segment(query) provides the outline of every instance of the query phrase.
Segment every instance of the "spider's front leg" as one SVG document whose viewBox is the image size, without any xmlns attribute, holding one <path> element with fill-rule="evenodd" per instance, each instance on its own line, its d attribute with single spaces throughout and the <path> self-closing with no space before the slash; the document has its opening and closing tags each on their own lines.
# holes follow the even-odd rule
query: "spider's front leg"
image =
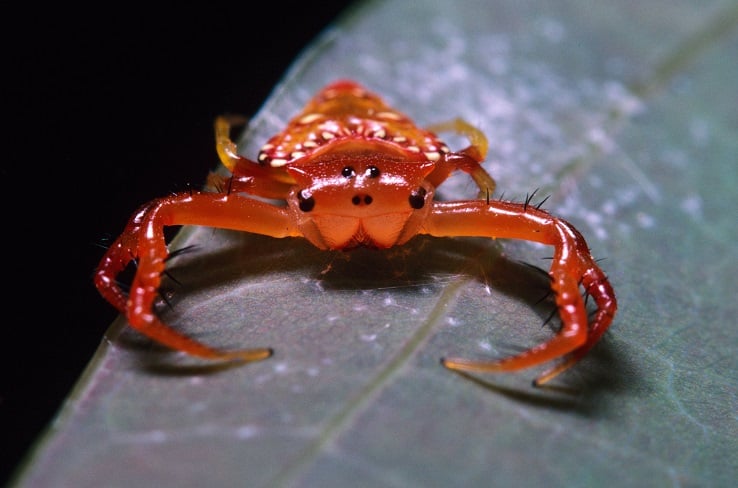
<svg viewBox="0 0 738 488">
<path fill-rule="evenodd" d="M 210 193 L 188 193 L 175 195 L 155 200 L 141 207 L 129 221 L 124 231 L 112 245 L 103 257 L 95 274 L 95 284 L 102 296 L 124 314 L 132 327 L 152 339 L 170 348 L 196 356 L 212 359 L 253 361 L 269 357 L 273 353 L 267 348 L 233 351 L 222 351 L 209 347 L 174 330 L 160 320 L 153 309 L 169 253 L 167 249 L 164 232 L 165 226 L 198 225 L 239 230 L 279 237 L 299 235 L 292 224 L 286 209 L 237 195 Z M 127 296 L 117 283 L 116 278 L 132 261 L 136 261 L 136 273 L 130 288 Z"/>
<path fill-rule="evenodd" d="M 437 236 L 483 236 L 495 238 L 510 238 L 534 241 L 553 246 L 554 253 L 550 270 L 551 285 L 562 322 L 561 331 L 550 340 L 515 356 L 493 361 L 479 361 L 460 358 L 445 358 L 443 364 L 450 369 L 474 372 L 493 372 L 512 371 L 535 366 L 564 356 L 563 361 L 545 372 L 534 381 L 537 386 L 545 383 L 576 363 L 595 345 L 612 321 L 617 308 L 615 294 L 606 276 L 591 256 L 587 243 L 578 231 L 570 224 L 530 205 L 507 202 L 466 201 L 449 203 L 436 202 L 432 212 L 425 225 L 425 233 Z M 588 320 L 584 299 L 579 286 L 596 301 L 597 311 L 592 320 Z"/>
</svg>

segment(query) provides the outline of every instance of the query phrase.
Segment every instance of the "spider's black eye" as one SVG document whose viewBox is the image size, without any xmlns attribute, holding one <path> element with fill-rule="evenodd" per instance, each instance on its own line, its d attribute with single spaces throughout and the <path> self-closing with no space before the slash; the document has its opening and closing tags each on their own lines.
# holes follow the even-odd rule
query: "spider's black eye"
<svg viewBox="0 0 738 488">
<path fill-rule="evenodd" d="M 341 173 L 343 177 L 349 178 L 353 177 L 357 174 L 356 173 L 354 168 L 350 166 L 347 166 L 343 168 Z"/>
<path fill-rule="evenodd" d="M 369 166 L 366 171 L 366 175 L 370 178 L 375 178 L 379 177 L 380 173 L 380 169 L 375 166 Z"/>
<path fill-rule="evenodd" d="M 420 209 L 424 206 L 425 202 L 425 197 L 427 192 L 424 187 L 420 187 L 411 193 L 409 197 L 409 202 L 411 207 L 415 209 Z"/>
<path fill-rule="evenodd" d="M 309 193 L 304 190 L 300 190 L 297 195 L 300 210 L 304 212 L 310 212 L 314 208 L 315 204 L 315 200 Z"/>
</svg>

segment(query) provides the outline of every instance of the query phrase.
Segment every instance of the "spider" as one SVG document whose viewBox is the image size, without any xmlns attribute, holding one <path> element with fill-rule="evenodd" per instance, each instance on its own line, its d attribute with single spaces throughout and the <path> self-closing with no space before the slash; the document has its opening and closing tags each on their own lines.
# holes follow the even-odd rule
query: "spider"
<svg viewBox="0 0 738 488">
<path fill-rule="evenodd" d="M 381 249 L 402 245 L 419 234 L 440 237 L 470 236 L 529 240 L 554 247 L 548 274 L 562 324 L 560 331 L 546 342 L 511 357 L 489 360 L 444 357 L 441 364 L 453 370 L 482 373 L 515 371 L 559 360 L 534 380 L 534 385 L 544 384 L 579 361 L 596 344 L 613 320 L 617 306 L 614 292 L 606 276 L 591 255 L 584 237 L 570 224 L 531 204 L 489 199 L 497 183 L 481 166 L 487 151 L 487 140 L 479 130 L 458 118 L 427 130 L 419 128 L 405 115 L 386 105 L 379 97 L 353 81 L 339 80 L 323 88 L 293 120 L 262 146 L 255 161 L 238 154 L 236 145 L 230 138 L 231 125 L 238 120 L 233 117 L 218 117 L 215 122 L 216 150 L 223 165 L 231 172 L 229 177 L 211 174 L 207 181 L 216 191 L 184 192 L 152 200 L 139 208 L 129 220 L 123 232 L 106 251 L 95 273 L 94 282 L 101 295 L 123 314 L 132 328 L 167 347 L 206 359 L 252 361 L 268 358 L 274 352 L 269 348 L 225 351 L 207 346 L 167 326 L 153 311 L 169 252 L 163 229 L 168 226 L 195 225 L 237 230 L 279 238 L 302 237 L 323 250 L 348 250 L 359 246 Z M 482 198 L 458 201 L 435 200 L 435 191 L 455 170 L 468 174 L 479 188 Z M 438 131 L 454 131 L 468 138 L 470 146 L 454 152 L 436 136 Z M 138 266 L 128 294 L 117 284 L 116 277 L 134 260 Z M 584 300 L 590 295 L 598 308 L 589 319 Z"/>
</svg>

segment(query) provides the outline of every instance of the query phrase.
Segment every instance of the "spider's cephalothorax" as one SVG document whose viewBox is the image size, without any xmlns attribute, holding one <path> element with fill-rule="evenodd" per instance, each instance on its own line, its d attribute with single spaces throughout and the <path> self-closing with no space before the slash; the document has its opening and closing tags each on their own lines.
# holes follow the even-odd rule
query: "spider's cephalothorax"
<svg viewBox="0 0 738 488">
<path fill-rule="evenodd" d="M 321 249 L 384 248 L 400 245 L 420 234 L 442 237 L 465 236 L 524 239 L 552 246 L 554 253 L 549 273 L 563 329 L 547 342 L 510 358 L 486 361 L 452 358 L 442 360 L 446 368 L 480 372 L 514 371 L 560 358 L 564 359 L 537 378 L 536 383 L 543 384 L 580 360 L 596 343 L 611 323 L 618 305 L 608 279 L 595 262 L 582 235 L 570 224 L 526 203 L 490 200 L 496 181 L 479 165 L 486 155 L 487 141 L 477 129 L 458 119 L 435 126 L 432 131 L 416 127 L 411 120 L 353 81 L 339 81 L 324 88 L 282 131 L 264 143 L 255 161 L 240 155 L 230 137 L 231 118 L 216 119 L 216 149 L 231 177 L 211 175 L 209 182 L 217 192 L 189 192 L 156 199 L 140 207 L 102 259 L 95 275 L 95 283 L 102 295 L 126 316 L 131 326 L 151 338 L 174 349 L 205 358 L 248 361 L 269 358 L 272 349 L 219 351 L 181 334 L 160 321 L 153 309 L 168 253 L 163 230 L 167 226 L 191 224 L 239 230 L 276 237 L 304 237 Z M 452 173 L 459 170 L 468 174 L 487 198 L 449 202 L 434 200 L 435 189 Z M 459 151 L 451 151 L 433 131 L 454 130 L 468 137 L 472 144 Z M 117 285 L 116 276 L 133 260 L 139 264 L 128 296 Z M 589 320 L 582 294 L 593 296 L 598 310 Z M 272 204 L 265 199 L 283 200 L 284 204 Z"/>
</svg>

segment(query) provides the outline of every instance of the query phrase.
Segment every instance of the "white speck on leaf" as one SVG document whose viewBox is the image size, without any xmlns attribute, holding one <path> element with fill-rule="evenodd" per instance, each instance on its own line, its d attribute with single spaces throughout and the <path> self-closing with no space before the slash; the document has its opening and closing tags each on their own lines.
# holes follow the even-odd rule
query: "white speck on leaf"
<svg viewBox="0 0 738 488">
<path fill-rule="evenodd" d="M 259 432 L 259 428 L 253 425 L 245 425 L 236 429 L 235 432 L 236 437 L 240 439 L 249 439 L 255 437 Z"/>
<path fill-rule="evenodd" d="M 643 212 L 638 212 L 636 216 L 639 225 L 643 228 L 652 228 L 655 222 L 652 216 Z"/>
<path fill-rule="evenodd" d="M 681 203 L 680 208 L 691 217 L 695 219 L 700 219 L 702 216 L 702 199 L 699 195 L 695 194 L 691 194 L 686 197 Z"/>
</svg>

